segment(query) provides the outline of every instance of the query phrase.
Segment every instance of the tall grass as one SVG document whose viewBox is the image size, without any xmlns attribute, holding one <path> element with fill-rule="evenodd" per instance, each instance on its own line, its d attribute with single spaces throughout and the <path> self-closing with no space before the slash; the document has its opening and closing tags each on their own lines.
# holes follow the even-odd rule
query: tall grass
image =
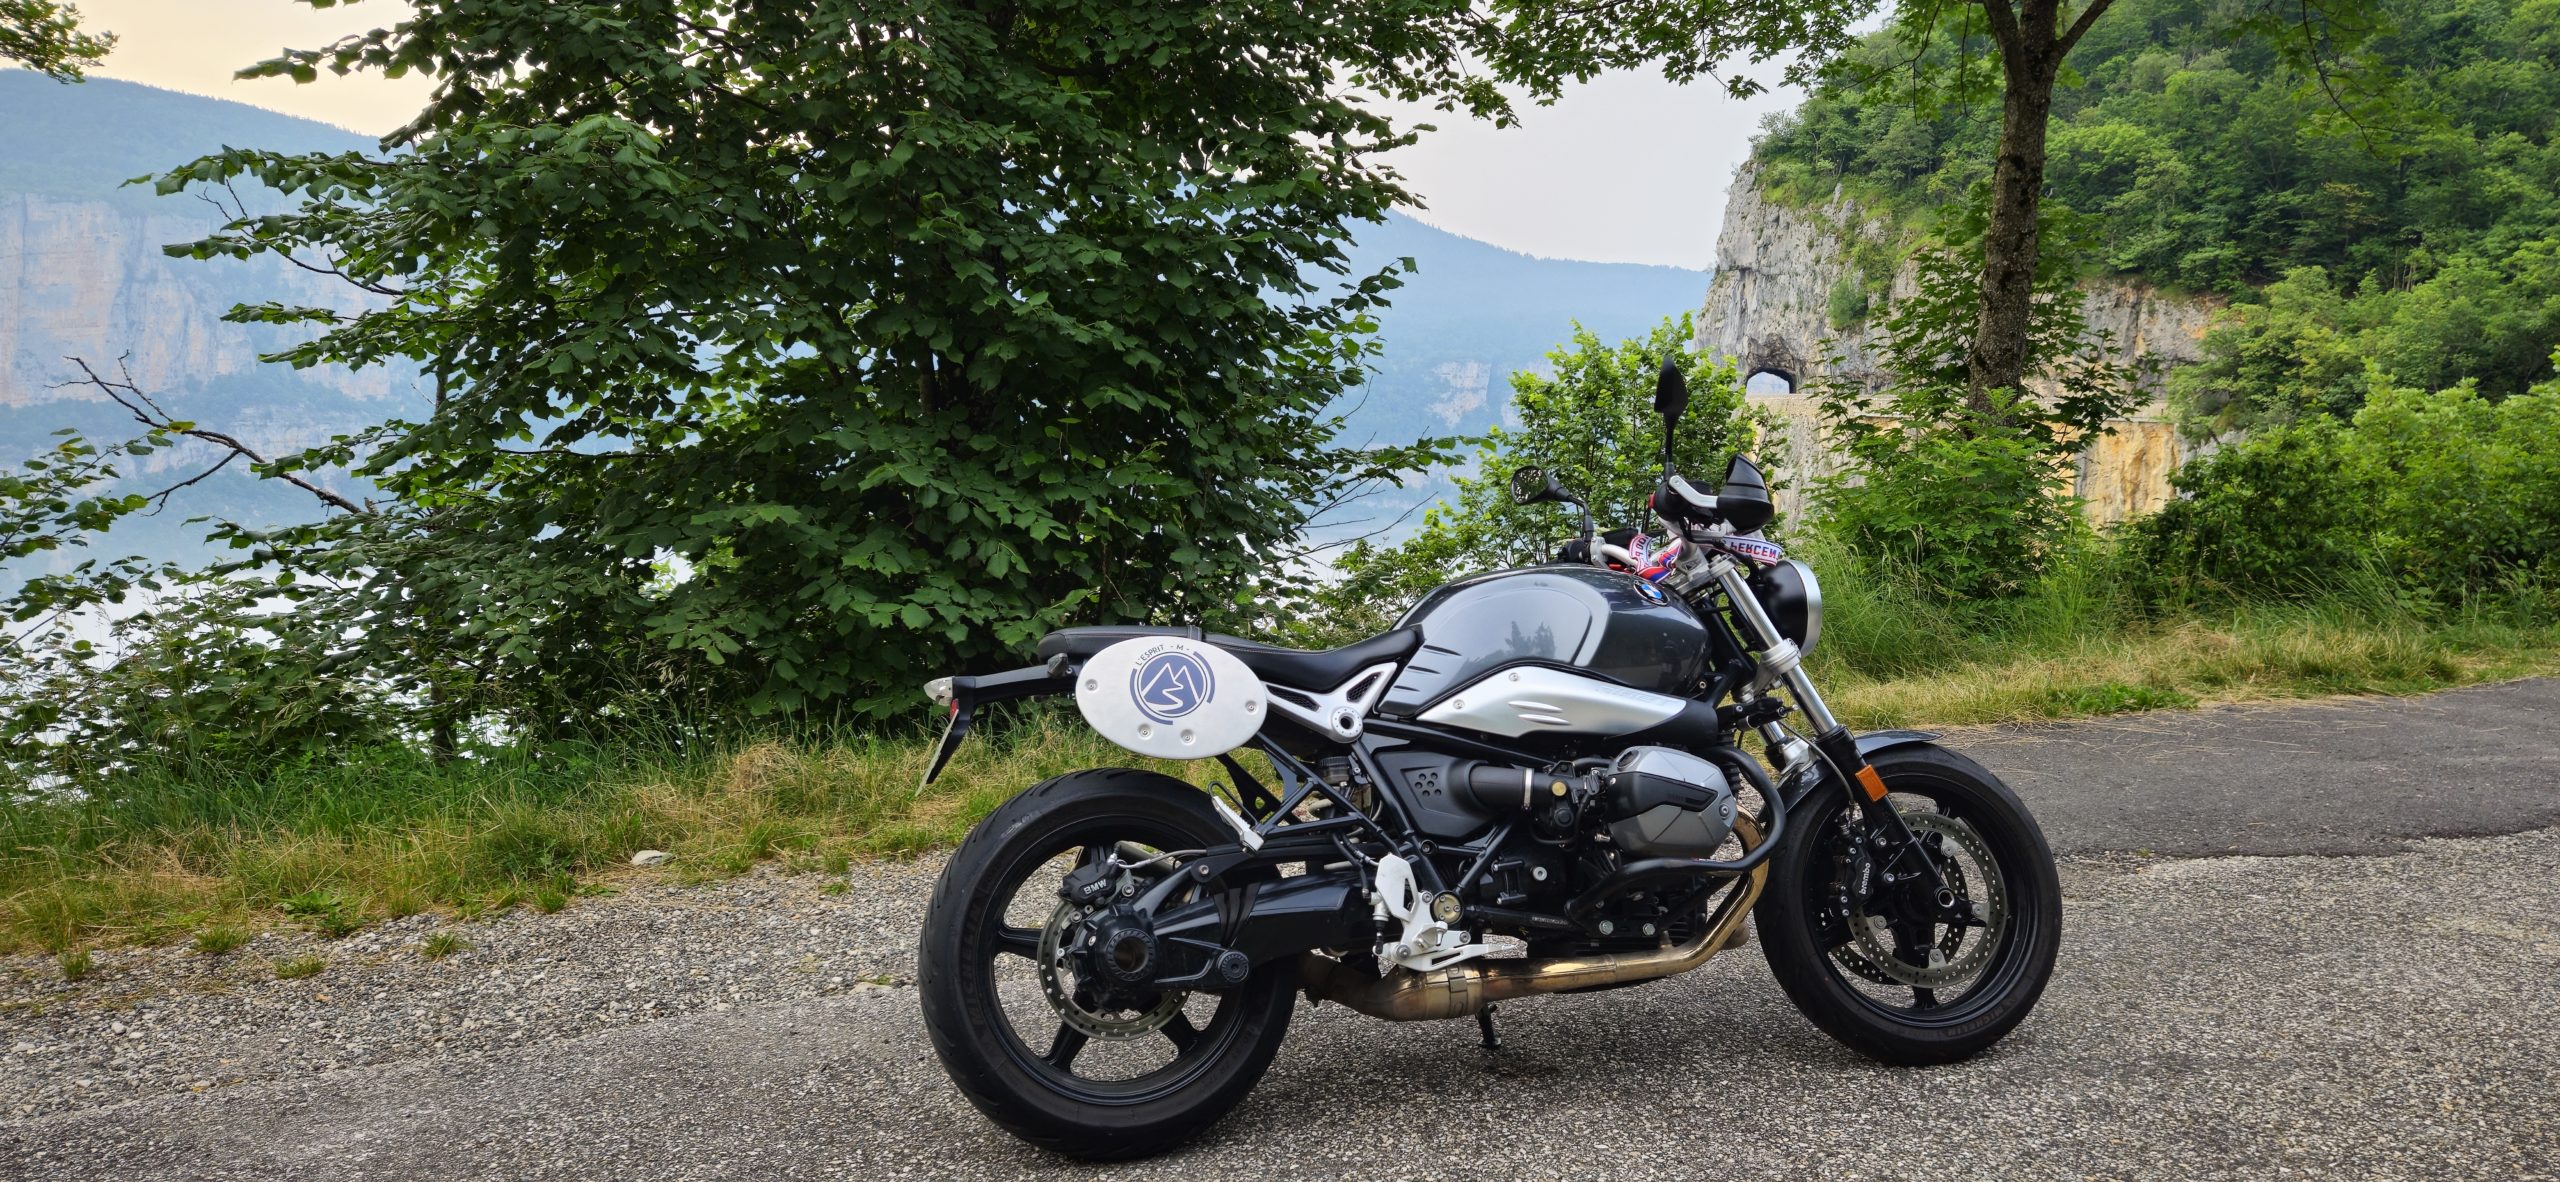
<svg viewBox="0 0 2560 1182">
<path fill-rule="evenodd" d="M 2142 572 L 2126 569 L 2122 550 L 2092 542 L 2017 596 L 1978 603 L 1936 601 L 1900 572 L 1870 568 L 1815 544 L 1813 559 L 1825 573 L 1826 629 L 1809 663 L 1837 712 L 1856 726 L 1945 725 L 2088 716 L 2223 701 L 2419 691 L 2560 670 L 2560 628 L 2543 593 L 2526 586 L 2448 606 L 2369 567 L 2336 571 L 2327 583 L 2286 600 L 2232 599 L 2165 608 L 2137 593 Z"/>
<path fill-rule="evenodd" d="M 995 805 L 1031 783 L 1073 768 L 1130 763 L 1132 758 L 1056 713 L 1034 713 L 971 743 L 934 787 L 917 792 L 929 743 L 922 737 L 867 734 L 759 738 L 698 755 L 646 749 L 612 752 L 569 744 L 441 763 L 398 747 L 354 752 L 335 763 L 285 768 L 130 772 L 85 799 L 0 802 L 0 951 L 67 948 L 99 938 L 158 943 L 220 928 L 297 924 L 331 935 L 368 921 L 439 909 L 469 914 L 535 900 L 612 872 L 642 848 L 673 852 L 670 873 L 693 878 L 734 874 L 775 856 L 803 867 L 839 869 L 855 858 L 902 854 L 949 844 Z"/>
<path fill-rule="evenodd" d="M 433 910 L 469 915 L 524 903 L 553 910 L 577 891 L 630 872 L 701 878 L 739 873 L 768 858 L 813 871 L 949 845 L 1001 801 L 1036 781 L 1074 768 L 1141 763 L 1059 711 L 1030 713 L 971 741 L 937 785 L 917 793 L 929 736 L 855 733 L 744 737 L 709 751 L 643 732 L 626 748 L 552 744 L 443 763 L 398 747 L 347 752 L 332 762 L 257 768 L 194 764 L 131 771 L 81 799 L 0 800 L 0 950 L 69 953 L 94 942 L 190 939 L 234 945 L 242 932 L 291 924 L 338 935 L 369 921 Z M 1826 625 L 1811 664 L 1838 713 L 1860 728 L 2071 717 L 2229 700 L 2420 690 L 2560 669 L 2560 637 L 2547 600 L 2528 589 L 2445 608 L 2370 572 L 2347 571 L 2320 593 L 2285 603 L 2231 602 L 2164 611 L 2144 605 L 2108 547 L 2075 557 L 2025 593 L 1996 603 L 1936 603 L 1895 573 L 1866 570 L 1817 546 L 1812 556 L 1825 577 Z M 665 871 L 625 870 L 642 848 L 676 855 Z M 1156 765 L 1205 783 L 1216 765 Z"/>
</svg>

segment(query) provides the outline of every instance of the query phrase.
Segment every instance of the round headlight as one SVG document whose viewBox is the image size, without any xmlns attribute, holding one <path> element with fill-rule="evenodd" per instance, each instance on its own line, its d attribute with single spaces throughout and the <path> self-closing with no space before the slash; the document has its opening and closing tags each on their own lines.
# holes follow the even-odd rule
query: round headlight
<svg viewBox="0 0 2560 1182">
<path fill-rule="evenodd" d="M 1800 560 L 1788 559 L 1755 574 L 1749 581 L 1764 609 L 1782 636 L 1795 643 L 1802 653 L 1810 654 L 1819 638 L 1821 628 L 1822 602 L 1819 584 L 1811 568 Z"/>
<path fill-rule="evenodd" d="M 1790 558 L 1786 564 L 1796 568 L 1802 578 L 1805 600 L 1803 636 L 1799 643 L 1801 650 L 1809 656 L 1821 634 L 1823 616 L 1823 599 L 1818 579 L 1810 565 Z"/>
</svg>

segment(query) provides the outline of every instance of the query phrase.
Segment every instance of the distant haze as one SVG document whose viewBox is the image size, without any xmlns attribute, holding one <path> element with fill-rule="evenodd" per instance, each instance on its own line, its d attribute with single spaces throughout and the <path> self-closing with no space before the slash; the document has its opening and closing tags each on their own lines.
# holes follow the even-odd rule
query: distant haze
<svg viewBox="0 0 2560 1182">
<path fill-rule="evenodd" d="M 1443 129 L 1393 157 L 1425 204 L 1421 217 L 1458 234 L 1539 257 L 1709 267 L 1727 185 L 1764 113 L 1793 107 L 1801 95 L 1786 89 L 1737 103 L 1709 84 L 1677 88 L 1650 74 L 1613 74 L 1574 88 L 1554 107 L 1525 109 L 1521 127 L 1501 129 L 1415 108 L 1406 113 Z M 375 135 L 397 128 L 421 106 L 431 85 L 425 78 L 334 77 L 299 86 L 283 79 L 234 80 L 231 73 L 288 47 L 311 48 L 401 19 L 403 0 L 368 0 L 320 10 L 289 0 L 79 0 L 88 26 L 116 33 L 119 46 L 96 74 L 238 101 Z"/>
</svg>

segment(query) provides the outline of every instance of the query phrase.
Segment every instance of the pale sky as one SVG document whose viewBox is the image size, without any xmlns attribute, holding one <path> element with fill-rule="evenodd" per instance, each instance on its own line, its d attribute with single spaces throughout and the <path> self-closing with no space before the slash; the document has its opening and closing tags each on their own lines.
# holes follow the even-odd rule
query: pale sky
<svg viewBox="0 0 2560 1182">
<path fill-rule="evenodd" d="M 1574 89 L 1553 107 L 1525 109 L 1522 125 L 1507 129 L 1439 115 L 1440 130 L 1394 158 L 1425 202 L 1422 218 L 1452 232 L 1539 256 L 1707 268 L 1711 263 L 1727 185 L 1764 113 L 1793 106 L 1798 94 L 1777 89 L 1748 102 L 1736 102 L 1711 85 L 1675 87 L 1652 74 L 1617 74 Z M 428 81 L 364 74 L 297 85 L 286 79 L 234 80 L 230 73 L 287 47 L 310 48 L 399 19 L 404 0 L 366 0 L 319 11 L 292 0 L 76 0 L 87 28 L 117 33 L 118 46 L 95 74 L 239 101 L 376 135 L 403 123 L 422 104 Z"/>
</svg>

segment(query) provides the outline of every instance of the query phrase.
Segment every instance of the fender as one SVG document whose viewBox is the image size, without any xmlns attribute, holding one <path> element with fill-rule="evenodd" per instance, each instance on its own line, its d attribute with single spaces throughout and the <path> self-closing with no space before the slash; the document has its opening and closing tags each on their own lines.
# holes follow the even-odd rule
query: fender
<svg viewBox="0 0 2560 1182">
<path fill-rule="evenodd" d="M 1938 733 L 1912 730 L 1883 730 L 1860 735 L 1854 740 L 1859 756 L 1869 761 L 1888 751 L 1931 743 L 1939 737 Z M 1817 787 L 1825 782 L 1818 762 L 1813 773 L 1796 778 L 1786 786 L 1786 807 L 1792 811 Z"/>
</svg>

